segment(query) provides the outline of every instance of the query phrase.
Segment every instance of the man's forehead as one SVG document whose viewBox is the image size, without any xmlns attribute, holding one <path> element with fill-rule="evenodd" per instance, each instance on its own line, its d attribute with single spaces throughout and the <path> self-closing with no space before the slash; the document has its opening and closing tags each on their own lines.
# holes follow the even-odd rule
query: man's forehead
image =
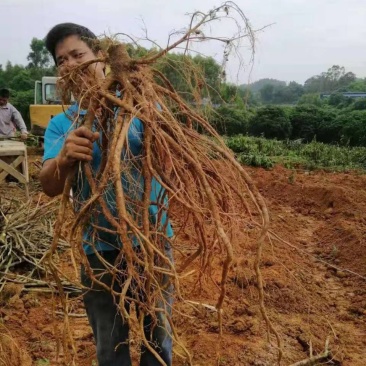
<svg viewBox="0 0 366 366">
<path fill-rule="evenodd" d="M 79 36 L 75 35 L 72 35 L 67 37 L 62 40 L 56 45 L 55 52 L 56 56 L 60 55 L 58 54 L 70 53 L 76 50 L 78 50 L 88 48 L 88 46 L 85 42 L 81 40 Z"/>
</svg>

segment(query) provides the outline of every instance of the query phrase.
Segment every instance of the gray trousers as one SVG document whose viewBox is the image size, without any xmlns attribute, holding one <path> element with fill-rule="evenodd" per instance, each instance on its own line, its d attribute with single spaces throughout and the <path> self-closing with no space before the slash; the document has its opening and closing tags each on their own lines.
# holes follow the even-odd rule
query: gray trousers
<svg viewBox="0 0 366 366">
<path fill-rule="evenodd" d="M 91 289 L 85 291 L 83 297 L 85 306 L 89 321 L 93 331 L 97 348 L 97 357 L 99 366 L 131 366 L 131 361 L 129 349 L 129 328 L 127 322 L 124 321 L 119 311 L 117 306 L 119 299 L 113 297 L 111 293 L 98 284 L 93 283 L 86 273 L 84 266 L 81 269 L 81 280 L 82 284 Z M 154 350 L 155 350 L 168 366 L 172 365 L 172 345 L 171 328 L 166 318 L 166 314 L 162 312 L 156 312 L 156 318 L 158 320 L 154 322 L 152 316 L 145 316 L 144 321 L 144 330 L 145 336 Z M 113 285 L 115 291 L 120 292 L 125 278 L 118 279 L 120 281 L 113 281 L 111 274 L 105 273 L 105 267 L 94 253 L 87 256 L 90 265 L 97 279 L 110 287 Z M 171 314 L 173 286 L 169 282 L 169 277 L 164 275 L 162 279 L 163 293 L 164 300 L 156 307 L 165 308 L 166 313 Z M 161 365 L 152 352 L 142 343 L 141 350 L 140 366 L 157 366 Z M 113 265 L 120 251 L 113 250 L 99 253 L 108 262 Z M 166 255 L 173 261 L 171 248 L 166 250 Z M 123 273 L 126 266 L 126 262 L 122 261 L 119 268 Z M 130 308 L 130 303 L 126 301 L 124 306 L 128 312 Z M 129 289 L 127 297 L 137 296 Z"/>
</svg>

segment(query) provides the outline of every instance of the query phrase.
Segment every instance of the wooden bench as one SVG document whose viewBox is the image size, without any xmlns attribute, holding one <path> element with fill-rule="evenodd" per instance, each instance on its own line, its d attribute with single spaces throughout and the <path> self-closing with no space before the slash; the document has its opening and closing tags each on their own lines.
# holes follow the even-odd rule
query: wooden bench
<svg viewBox="0 0 366 366">
<path fill-rule="evenodd" d="M 5 140 L 0 139 L 0 184 L 6 177 L 6 176 L 10 175 L 17 179 L 21 183 L 25 184 L 26 197 L 29 199 L 29 186 L 28 188 L 29 178 L 28 169 L 27 150 L 26 145 L 22 142 L 9 140 L 3 139 Z M 17 170 L 17 167 L 21 165 L 21 172 Z"/>
</svg>

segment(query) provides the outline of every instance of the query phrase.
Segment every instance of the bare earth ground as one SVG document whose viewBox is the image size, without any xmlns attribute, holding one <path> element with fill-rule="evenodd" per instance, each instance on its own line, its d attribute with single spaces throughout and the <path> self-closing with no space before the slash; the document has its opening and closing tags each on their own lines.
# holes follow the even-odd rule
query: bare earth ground
<svg viewBox="0 0 366 366">
<path fill-rule="evenodd" d="M 265 301 L 269 315 L 281 337 L 284 348 L 283 366 L 308 358 L 310 343 L 314 354 L 322 352 L 327 338 L 332 355 L 329 365 L 355 366 L 366 366 L 366 194 L 365 190 L 366 176 L 355 173 L 336 173 L 293 171 L 278 167 L 270 171 L 247 168 L 266 200 L 271 216 L 271 231 L 284 240 L 278 240 L 272 234 L 266 244 L 261 268 L 265 283 Z M 228 292 L 224 310 L 224 333 L 221 339 L 218 334 L 217 318 L 215 313 L 203 307 L 193 308 L 186 304 L 177 303 L 176 308 L 193 317 L 174 316 L 183 343 L 192 351 L 194 366 L 229 365 L 233 366 L 246 365 L 261 366 L 276 365 L 277 350 L 273 334 L 268 342 L 265 324 L 259 311 L 256 281 L 252 268 L 255 248 L 252 238 L 257 229 L 247 226 L 236 240 L 237 244 L 235 261 L 228 286 Z M 65 365 L 63 351 L 57 349 L 56 338 L 62 337 L 64 327 L 63 316 L 52 307 L 55 302 L 49 294 L 24 292 L 13 288 L 5 298 L 0 296 L 0 323 L 6 327 L 9 337 L 22 356 L 19 365 Z M 79 297 L 72 297 L 69 302 L 70 324 L 76 346 L 78 366 L 96 365 L 95 350 L 91 330 L 84 315 L 83 303 Z M 218 293 L 218 289 L 209 282 L 200 287 L 188 279 L 184 282 L 182 291 L 189 300 L 212 304 L 212 293 Z M 41 160 L 40 155 L 31 155 L 31 187 L 34 203 L 39 199 L 38 169 L 34 163 Z M 0 196 L 13 197 L 24 201 L 24 193 L 20 186 L 1 183 Z M 61 259 L 61 264 L 65 271 L 74 272 L 66 253 Z M 176 358 L 173 365 L 184 365 L 183 361 Z M 0 347 L 0 366 L 1 354 L 5 349 Z"/>
</svg>

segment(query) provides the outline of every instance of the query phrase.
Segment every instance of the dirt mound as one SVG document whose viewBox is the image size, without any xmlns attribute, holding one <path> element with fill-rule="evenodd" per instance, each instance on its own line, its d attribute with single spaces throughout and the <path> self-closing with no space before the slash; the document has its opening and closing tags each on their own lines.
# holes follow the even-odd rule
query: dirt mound
<svg viewBox="0 0 366 366">
<path fill-rule="evenodd" d="M 265 246 L 261 268 L 265 287 L 265 302 L 270 316 L 284 343 L 284 366 L 308 357 L 311 346 L 314 354 L 323 353 L 325 341 L 329 339 L 332 358 L 328 360 L 328 365 L 349 366 L 364 366 L 366 357 L 366 252 L 365 248 L 366 218 L 366 177 L 358 174 L 337 174 L 321 172 L 291 171 L 277 166 L 274 170 L 248 169 L 269 207 L 271 218 L 271 232 Z M 277 352 L 273 335 L 267 343 L 267 330 L 259 310 L 256 278 L 253 269 L 253 261 L 256 249 L 254 238 L 258 228 L 246 225 L 235 238 L 235 258 L 227 287 L 227 297 L 223 311 L 224 329 L 223 336 L 219 338 L 217 316 L 213 308 L 218 288 L 211 279 L 219 278 L 218 266 L 213 266 L 211 277 L 200 283 L 194 282 L 194 276 L 187 277 L 181 290 L 190 303 L 175 302 L 175 320 L 184 343 L 192 352 L 194 366 L 232 365 L 237 366 L 272 366 L 276 364 Z M 8 298 L 0 300 L 0 316 L 15 342 L 31 355 L 34 363 L 42 359 L 49 360 L 50 365 L 64 365 L 63 350 L 56 347 L 63 333 L 64 319 L 55 298 L 46 293 L 30 293 L 14 288 L 7 291 Z M 80 297 L 69 298 L 70 327 L 75 341 L 78 366 L 92 366 L 95 362 L 95 347 Z M 71 277 L 75 272 L 69 258 L 60 258 L 63 268 Z M 181 233 L 181 241 L 190 240 L 190 231 Z M 174 366 L 183 366 L 182 362 L 177 357 L 174 361 Z M 17 197 L 18 187 L 10 191 Z M 20 365 L 29 365 L 24 361 L 18 361 Z M 198 266 L 193 266 L 192 271 L 200 270 Z M 17 352 L 16 346 L 11 352 Z"/>
<path fill-rule="evenodd" d="M 366 277 L 366 226 L 362 223 L 358 223 L 342 220 L 330 220 L 332 221 L 320 225 L 314 233 L 321 249 L 318 250 L 320 257 L 340 267 L 348 269 L 361 275 Z"/>
</svg>

